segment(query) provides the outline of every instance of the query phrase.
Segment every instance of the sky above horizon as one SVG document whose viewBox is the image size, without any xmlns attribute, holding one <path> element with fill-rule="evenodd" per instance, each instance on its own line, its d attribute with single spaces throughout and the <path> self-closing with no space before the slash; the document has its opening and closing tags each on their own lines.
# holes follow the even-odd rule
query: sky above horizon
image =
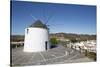
<svg viewBox="0 0 100 67">
<path fill-rule="evenodd" d="M 17 1 L 12 1 L 12 5 L 11 8 L 12 6 L 11 15 L 11 31 L 13 35 L 23 35 L 25 30 L 24 29 L 26 28 L 37 20 L 39 19 L 40 20 L 44 23 L 48 22 L 47 23 L 48 26 L 49 24 L 50 32 L 51 33 L 55 33 L 62 32 L 69 33 L 86 34 L 96 34 L 96 6 L 79 5 L 69 4 L 63 4 L 45 3 L 33 2 Z M 33 18 L 34 16 L 34 20 Z M 49 22 L 48 20 L 49 18 Z"/>
</svg>

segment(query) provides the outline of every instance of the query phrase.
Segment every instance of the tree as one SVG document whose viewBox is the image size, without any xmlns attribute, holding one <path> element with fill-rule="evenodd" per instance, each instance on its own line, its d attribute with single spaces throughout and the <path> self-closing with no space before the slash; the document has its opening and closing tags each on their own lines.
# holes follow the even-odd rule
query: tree
<svg viewBox="0 0 100 67">
<path fill-rule="evenodd" d="M 73 43 L 78 42 L 76 39 L 71 39 L 70 41 Z"/>
<path fill-rule="evenodd" d="M 56 38 L 51 38 L 50 41 L 50 43 L 54 45 L 58 43 Z"/>
</svg>

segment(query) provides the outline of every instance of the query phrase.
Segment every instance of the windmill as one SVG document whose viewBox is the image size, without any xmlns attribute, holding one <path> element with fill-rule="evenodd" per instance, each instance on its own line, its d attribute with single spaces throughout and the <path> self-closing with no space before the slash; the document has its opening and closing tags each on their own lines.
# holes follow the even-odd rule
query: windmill
<svg viewBox="0 0 100 67">
<path fill-rule="evenodd" d="M 49 38 L 49 30 L 48 25 L 46 25 L 50 19 L 51 17 L 51 16 L 48 18 L 46 23 L 44 24 L 41 20 L 37 19 L 35 18 L 37 17 L 32 16 L 32 18 L 36 21 L 27 28 L 25 28 L 25 33 L 24 46 L 24 52 L 36 52 L 45 51 L 49 49 L 50 49 Z"/>
</svg>

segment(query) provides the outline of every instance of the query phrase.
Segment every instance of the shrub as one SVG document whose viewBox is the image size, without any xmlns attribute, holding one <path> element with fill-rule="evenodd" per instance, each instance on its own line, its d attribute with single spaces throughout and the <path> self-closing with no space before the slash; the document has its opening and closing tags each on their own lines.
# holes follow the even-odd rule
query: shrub
<svg viewBox="0 0 100 67">
<path fill-rule="evenodd" d="M 54 45 L 57 44 L 58 44 L 58 43 L 56 38 L 51 38 L 50 41 L 50 43 Z"/>
<path fill-rule="evenodd" d="M 89 58 L 94 60 L 95 62 L 96 60 L 96 53 L 92 52 L 85 52 L 85 55 Z"/>
</svg>

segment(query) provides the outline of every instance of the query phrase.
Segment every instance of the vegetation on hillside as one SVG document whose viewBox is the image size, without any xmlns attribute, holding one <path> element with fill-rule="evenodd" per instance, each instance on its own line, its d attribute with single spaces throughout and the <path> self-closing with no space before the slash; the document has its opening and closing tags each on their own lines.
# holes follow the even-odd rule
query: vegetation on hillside
<svg viewBox="0 0 100 67">
<path fill-rule="evenodd" d="M 74 39 L 75 40 L 76 39 L 81 41 L 85 40 L 83 41 L 88 40 L 96 40 L 96 35 L 92 35 L 84 34 L 78 34 L 66 33 L 54 33 L 50 35 L 51 38 L 54 37 L 56 38 L 63 37 L 67 39 L 71 39 L 70 40 Z"/>
<path fill-rule="evenodd" d="M 11 42 L 15 42 L 24 41 L 24 35 L 12 35 L 11 34 L 10 39 Z"/>
<path fill-rule="evenodd" d="M 76 34 L 68 33 L 70 34 L 66 33 L 53 33 L 55 34 L 50 34 L 50 38 L 54 38 L 59 39 L 57 38 L 64 37 L 66 39 L 68 39 L 72 41 L 73 43 L 77 38 L 77 41 L 81 41 L 90 40 L 96 40 L 96 35 L 86 35 L 80 34 Z M 24 35 L 11 35 L 11 39 L 9 40 L 14 41 L 20 42 L 18 41 L 24 41 Z"/>
<path fill-rule="evenodd" d="M 85 51 L 85 56 L 86 56 L 91 59 L 95 61 L 97 60 L 96 57 L 97 59 L 96 53 L 92 52 Z"/>
</svg>

